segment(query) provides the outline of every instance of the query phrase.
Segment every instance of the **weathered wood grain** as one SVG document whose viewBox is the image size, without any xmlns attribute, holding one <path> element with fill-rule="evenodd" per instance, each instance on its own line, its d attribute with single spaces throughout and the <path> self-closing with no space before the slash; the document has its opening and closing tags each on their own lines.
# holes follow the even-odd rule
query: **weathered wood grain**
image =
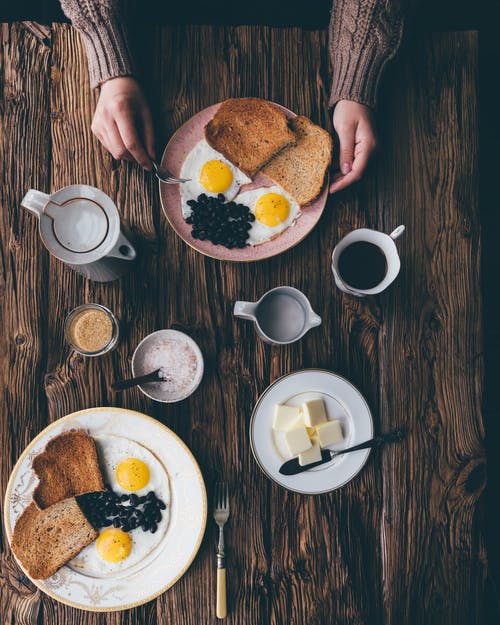
<svg viewBox="0 0 500 625">
<path fill-rule="evenodd" d="M 411 612 L 412 622 L 430 625 L 441 623 L 481 623 L 482 603 L 473 601 L 486 578 L 486 561 L 478 504 L 485 482 L 484 430 L 481 415 L 482 391 L 482 358 L 480 268 L 480 239 L 478 187 L 470 182 L 478 179 L 477 33 L 435 35 L 415 44 L 413 55 L 399 67 L 393 85 L 405 75 L 415 76 L 395 106 L 388 103 L 396 98 L 394 88 L 386 93 L 388 113 L 383 128 L 386 158 L 380 161 L 376 177 L 386 182 L 378 188 L 377 198 L 382 209 L 378 225 L 387 232 L 400 223 L 407 224 L 407 231 L 399 243 L 405 261 L 400 280 L 381 302 L 383 319 L 380 337 L 381 381 L 382 394 L 380 410 L 383 425 L 388 428 L 402 421 L 411 429 L 408 445 L 398 451 L 390 448 L 383 458 L 384 517 L 380 520 L 386 623 L 398 624 Z"/>
<path fill-rule="evenodd" d="M 91 135 L 90 124 L 97 96 L 88 89 L 85 55 L 79 37 L 69 26 L 53 25 L 50 50 L 19 26 L 3 30 L 2 154 L 8 154 L 3 167 L 1 240 L 2 390 L 1 444 L 11 452 L 1 465 L 4 490 L 12 464 L 30 438 L 48 422 L 84 407 L 115 404 L 149 413 L 174 429 L 190 446 L 200 463 L 209 491 L 217 476 L 229 477 L 233 494 L 229 528 L 228 624 L 421 624 L 479 622 L 485 557 L 477 511 L 484 454 L 482 446 L 479 278 L 479 228 L 477 206 L 475 34 L 459 33 L 422 38 L 403 52 L 382 108 L 383 149 L 375 166 L 360 185 L 331 200 L 317 228 L 302 244 L 279 257 L 254 265 L 222 264 L 196 254 L 175 235 L 161 213 L 156 184 L 134 165 L 115 163 Z M 331 128 L 325 103 L 328 74 L 325 33 L 294 28 L 178 26 L 137 33 L 139 65 L 155 111 L 158 152 L 177 127 L 202 108 L 231 96 L 252 95 L 274 100 Z M 405 423 L 412 428 L 408 443 L 373 455 L 359 476 L 340 491 L 314 498 L 287 493 L 264 478 L 251 456 L 248 435 L 250 412 L 259 394 L 278 376 L 307 366 L 335 370 L 352 380 L 368 398 L 378 430 Z M 140 253 L 136 271 L 114 284 L 90 284 L 54 259 L 41 246 L 33 218 L 17 208 L 27 186 L 53 190 L 77 182 L 98 186 L 115 200 Z M 67 608 L 15 581 L 9 573 L 14 564 L 4 544 L 0 589 L 4 621 L 62 624 L 206 623 L 215 621 L 215 527 L 209 518 L 205 540 L 191 569 L 175 586 L 152 603 L 122 614 L 93 614 Z M 128 374 L 134 346 L 150 331 L 175 325 L 197 339 L 205 356 L 206 374 L 198 392 L 178 405 L 156 405 L 134 389 L 117 396 L 107 391 L 109 380 Z M 332 246 L 347 232 L 358 225 L 390 230 L 402 221 L 409 229 L 402 242 L 403 274 L 385 295 L 367 300 L 351 299 L 335 290 L 330 268 Z M 278 283 L 304 289 L 324 323 L 295 345 L 277 349 L 257 340 L 252 325 L 231 317 L 235 299 L 254 299 Z M 110 307 L 121 320 L 122 339 L 118 350 L 100 359 L 85 359 L 70 352 L 63 340 L 63 320 L 70 308 L 90 300 Z"/>
<path fill-rule="evenodd" d="M 47 261 L 38 237 L 37 221 L 20 208 L 20 201 L 28 188 L 47 189 L 50 155 L 49 112 L 49 48 L 20 26 L 5 25 L 1 26 L 0 70 L 0 208 L 2 215 L 0 222 L 0 323 L 2 328 L 0 342 L 1 365 L 0 412 L 1 461 L 0 482 L 4 493 L 11 470 L 21 450 L 45 426 L 47 413 L 46 399 L 39 385 L 45 368 L 47 301 L 43 295 Z M 36 623 L 39 615 L 40 593 L 21 573 L 14 561 L 1 530 L 2 552 L 0 562 L 0 602 L 3 622 Z M 0 504 L 3 519 L 3 495 Z M 34 131 L 26 133 L 27 127 Z"/>
</svg>

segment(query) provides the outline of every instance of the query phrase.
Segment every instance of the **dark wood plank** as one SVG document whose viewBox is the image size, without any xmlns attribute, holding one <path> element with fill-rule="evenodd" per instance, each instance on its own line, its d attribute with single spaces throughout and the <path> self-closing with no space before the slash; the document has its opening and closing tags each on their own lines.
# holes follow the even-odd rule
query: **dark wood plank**
<svg viewBox="0 0 500 625">
<path fill-rule="evenodd" d="M 386 620 L 390 624 L 400 623 L 411 613 L 411 623 L 482 623 L 482 589 L 486 574 L 486 557 L 478 506 L 485 483 L 484 429 L 481 414 L 483 373 L 482 358 L 480 268 L 481 247 L 478 198 L 478 169 L 477 32 L 433 35 L 416 42 L 395 75 L 392 85 L 401 84 L 405 76 L 413 76 L 403 92 L 390 89 L 383 104 L 388 109 L 383 128 L 385 156 L 379 160 L 376 177 L 384 183 L 378 187 L 377 199 L 382 209 L 378 226 L 387 232 L 400 223 L 407 224 L 407 232 L 398 244 L 404 259 L 401 278 L 382 301 L 383 323 L 380 345 L 382 395 L 380 409 L 382 424 L 387 428 L 403 422 L 411 429 L 408 445 L 383 455 L 383 484 L 384 512 L 380 528 L 383 545 L 382 558 Z"/>
<path fill-rule="evenodd" d="M 0 479 L 2 494 L 0 507 L 3 520 L 3 497 L 9 476 L 15 462 L 25 446 L 44 426 L 48 409 L 42 388 L 46 357 L 46 333 L 47 303 L 44 294 L 44 279 L 47 269 L 47 259 L 39 238 L 37 221 L 19 206 L 28 188 L 48 189 L 49 177 L 50 141 L 49 80 L 50 49 L 21 26 L 3 24 L 1 28 L 2 38 L 0 50 L 0 206 L 2 217 L 0 224 L 0 326 L 2 330 L 0 340 L 1 377 L 0 394 L 0 434 L 1 456 Z M 3 622 L 37 623 L 41 594 L 20 572 L 6 543 L 2 523 L 0 567 L 0 602 Z M 26 133 L 27 127 L 34 131 Z"/>
</svg>

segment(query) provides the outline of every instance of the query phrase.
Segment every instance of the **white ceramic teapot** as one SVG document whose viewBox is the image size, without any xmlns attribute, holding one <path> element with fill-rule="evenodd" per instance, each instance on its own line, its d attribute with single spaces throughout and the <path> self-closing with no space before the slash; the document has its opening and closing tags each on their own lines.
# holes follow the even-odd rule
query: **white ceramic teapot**
<svg viewBox="0 0 500 625">
<path fill-rule="evenodd" d="M 87 185 L 72 185 L 63 188 L 51 195 L 30 188 L 21 202 L 21 206 L 37 216 L 39 220 L 40 235 L 44 244 L 50 253 L 90 280 L 105 282 L 114 280 L 130 270 L 137 252 L 121 232 L 119 213 L 113 201 L 104 193 L 98 189 Z"/>
</svg>

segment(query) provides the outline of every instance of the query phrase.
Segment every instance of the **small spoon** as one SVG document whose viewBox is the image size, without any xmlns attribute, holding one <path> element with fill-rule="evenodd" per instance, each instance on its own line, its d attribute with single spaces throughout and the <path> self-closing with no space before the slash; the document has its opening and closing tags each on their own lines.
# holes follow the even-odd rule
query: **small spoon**
<svg viewBox="0 0 500 625">
<path fill-rule="evenodd" d="M 167 381 L 171 379 L 167 374 L 164 368 L 162 367 L 150 373 L 136 377 L 115 382 L 111 385 L 111 389 L 115 391 L 121 391 L 139 385 L 150 382 L 163 381 L 163 382 Z"/>
</svg>

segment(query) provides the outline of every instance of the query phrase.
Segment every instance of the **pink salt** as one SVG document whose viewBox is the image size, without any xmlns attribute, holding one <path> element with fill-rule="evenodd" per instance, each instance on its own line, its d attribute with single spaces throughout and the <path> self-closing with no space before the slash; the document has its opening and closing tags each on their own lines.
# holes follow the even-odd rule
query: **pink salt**
<svg viewBox="0 0 500 625">
<path fill-rule="evenodd" d="M 195 382 L 199 364 L 197 355 L 185 340 L 172 338 L 162 338 L 147 346 L 138 366 L 140 370 L 139 374 L 151 372 L 160 369 L 160 376 L 162 381 L 150 383 L 144 386 L 154 394 L 159 393 L 170 398 L 179 397 L 186 394 Z"/>
</svg>

